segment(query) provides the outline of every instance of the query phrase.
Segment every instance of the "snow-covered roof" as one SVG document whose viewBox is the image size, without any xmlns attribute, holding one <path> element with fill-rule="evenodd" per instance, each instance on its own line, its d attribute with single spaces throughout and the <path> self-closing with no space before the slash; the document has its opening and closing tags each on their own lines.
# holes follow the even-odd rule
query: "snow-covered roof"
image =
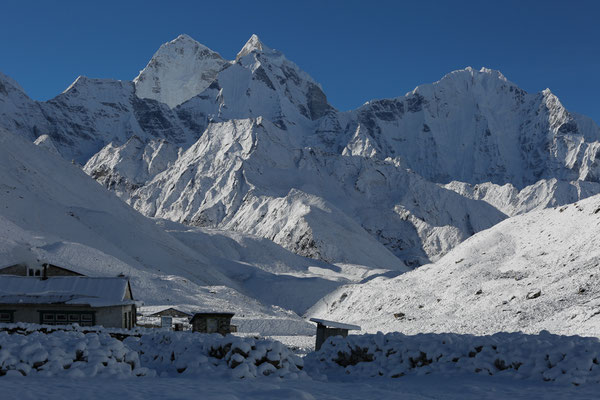
<svg viewBox="0 0 600 400">
<path fill-rule="evenodd" d="M 310 321 L 319 324 L 321 324 L 327 327 L 334 328 L 352 330 L 361 330 L 361 327 L 357 325 L 347 324 L 342 323 L 333 321 L 323 320 L 324 319 L 311 318 Z"/>
<path fill-rule="evenodd" d="M 123 277 L 90 277 L 78 276 L 52 277 L 44 279 L 16 276 L 0 276 L 0 304 L 57 304 L 86 305 L 98 307 L 117 305 L 131 304 L 135 302 L 127 296 L 129 285 L 128 279 Z"/>
</svg>

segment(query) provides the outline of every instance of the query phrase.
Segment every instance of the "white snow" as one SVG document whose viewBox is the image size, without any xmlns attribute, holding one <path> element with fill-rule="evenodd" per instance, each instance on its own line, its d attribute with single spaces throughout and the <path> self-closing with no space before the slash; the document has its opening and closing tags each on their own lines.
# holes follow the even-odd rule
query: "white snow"
<svg viewBox="0 0 600 400">
<path fill-rule="evenodd" d="M 42 303 L 49 304 L 58 303 L 97 306 L 96 307 L 131 304 L 135 302 L 126 297 L 129 284 L 127 278 L 117 277 L 87 277 L 83 276 L 51 277 L 43 279 L 29 277 L 11 276 L 0 276 L 0 303 L 7 304 L 38 304 Z"/>
<path fill-rule="evenodd" d="M 327 327 L 343 329 L 352 330 L 358 330 L 362 329 L 358 325 L 346 324 L 338 322 L 325 320 L 317 318 L 310 318 L 310 321 L 319 324 L 323 325 Z"/>
</svg>

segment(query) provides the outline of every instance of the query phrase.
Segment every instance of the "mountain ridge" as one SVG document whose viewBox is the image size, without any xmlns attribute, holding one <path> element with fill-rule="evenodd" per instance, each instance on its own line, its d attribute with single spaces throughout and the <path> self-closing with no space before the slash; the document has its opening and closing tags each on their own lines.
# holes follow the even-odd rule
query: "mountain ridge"
<svg viewBox="0 0 600 400">
<path fill-rule="evenodd" d="M 134 82 L 78 78 L 68 90 L 48 102 L 34 102 L 16 89 L 12 96 L 0 93 L 0 124 L 33 140 L 45 134 L 63 157 L 85 164 L 84 170 L 146 215 L 199 225 L 257 233 L 255 226 L 260 220 L 264 227 L 258 234 L 272 240 L 282 220 L 272 214 L 266 221 L 251 209 L 255 206 L 268 210 L 285 199 L 298 206 L 305 201 L 341 211 L 337 219 L 358 222 L 353 231 L 360 237 L 374 237 L 387 251 L 374 246 L 364 254 L 346 258 L 329 233 L 319 240 L 319 219 L 301 222 L 305 230 L 277 242 L 296 252 L 331 262 L 364 262 L 388 251 L 413 267 L 437 259 L 466 238 L 505 217 L 548 205 L 564 204 L 597 193 L 600 176 L 600 128 L 587 118 L 568 112 L 550 91 L 528 94 L 506 79 L 500 72 L 484 68 L 453 71 L 435 83 L 418 86 L 403 97 L 370 101 L 355 110 L 340 112 L 331 107 L 320 85 L 280 52 L 267 47 L 253 34 L 234 61 L 227 60 L 184 34 L 160 48 Z M 181 158 L 191 148 L 212 160 L 217 154 L 224 170 L 206 168 L 198 173 L 198 157 Z M 163 91 L 181 94 L 180 82 L 191 83 L 185 97 L 194 96 L 173 107 L 160 101 Z M 443 198 L 453 198 L 444 209 L 418 199 L 415 193 L 425 196 L 444 193 Z M 487 195 L 481 196 L 450 182 L 474 186 L 490 182 Z M 237 142 L 244 136 L 273 150 L 265 153 Z M 259 176 L 273 166 L 281 187 Z M 251 129 L 260 118 L 266 128 L 239 135 L 236 130 Z M 494 188 L 510 183 L 517 192 L 509 195 Z M 151 98 L 143 98 L 141 81 L 150 82 Z M 394 180 L 406 186 L 389 198 Z M 340 181 L 326 184 L 325 175 L 338 176 Z M 321 177 L 306 169 L 310 165 L 318 166 Z M 232 142 L 222 143 L 216 132 L 230 137 Z M 346 200 L 331 191 L 326 185 L 348 195 Z M 481 214 L 488 203 L 497 209 Z M 228 146 L 228 152 L 218 151 L 218 145 Z M 156 181 L 169 182 L 168 187 L 157 185 Z"/>
</svg>

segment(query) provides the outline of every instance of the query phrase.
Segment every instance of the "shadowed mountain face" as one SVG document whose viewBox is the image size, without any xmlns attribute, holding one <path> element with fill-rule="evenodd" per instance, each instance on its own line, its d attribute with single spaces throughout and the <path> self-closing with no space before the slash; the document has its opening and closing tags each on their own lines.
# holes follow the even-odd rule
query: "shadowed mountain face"
<svg viewBox="0 0 600 400">
<path fill-rule="evenodd" d="M 162 46 L 133 82 L 79 78 L 63 93 L 48 102 L 33 102 L 12 79 L 0 74 L 0 125 L 29 139 L 54 147 L 64 158 L 85 164 L 85 171 L 145 215 L 165 218 L 182 223 L 251 233 L 273 241 L 298 254 L 327 261 L 401 270 L 437 259 L 466 238 L 501 221 L 508 214 L 570 202 L 599 192 L 600 128 L 584 116 L 569 113 L 549 90 L 533 94 L 526 93 L 497 71 L 465 69 L 448 74 L 436 83 L 420 86 L 401 98 L 370 101 L 355 111 L 339 112 L 330 105 L 319 84 L 278 51 L 270 48 L 253 35 L 234 60 L 229 61 L 184 34 Z"/>
</svg>

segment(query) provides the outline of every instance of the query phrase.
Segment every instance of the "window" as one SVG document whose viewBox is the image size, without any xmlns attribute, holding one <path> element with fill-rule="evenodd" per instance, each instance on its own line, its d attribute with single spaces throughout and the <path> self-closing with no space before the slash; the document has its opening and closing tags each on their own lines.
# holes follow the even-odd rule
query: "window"
<svg viewBox="0 0 600 400">
<path fill-rule="evenodd" d="M 93 320 L 93 314 L 83 313 L 80 315 L 81 319 L 80 325 L 83 326 L 92 326 L 94 321 Z"/>
<path fill-rule="evenodd" d="M 14 322 L 13 319 L 13 311 L 0 311 L 0 323 L 10 323 Z"/>
<path fill-rule="evenodd" d="M 49 323 L 53 323 L 55 319 L 55 314 L 51 313 L 44 313 L 43 316 L 42 322 L 46 324 Z"/>
<path fill-rule="evenodd" d="M 51 325 L 65 325 L 71 323 L 78 323 L 82 326 L 93 326 L 95 323 L 94 311 L 82 311 L 60 310 L 39 310 L 40 316 L 40 323 Z"/>
</svg>

